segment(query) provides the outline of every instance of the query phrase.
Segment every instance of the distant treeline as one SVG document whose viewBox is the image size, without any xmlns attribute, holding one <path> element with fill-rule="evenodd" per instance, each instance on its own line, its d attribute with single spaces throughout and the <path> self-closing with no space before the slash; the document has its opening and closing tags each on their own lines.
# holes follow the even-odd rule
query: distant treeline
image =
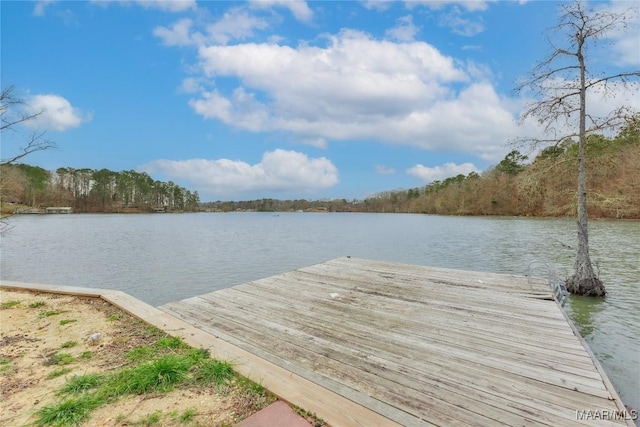
<svg viewBox="0 0 640 427">
<path fill-rule="evenodd" d="M 532 162 L 517 150 L 513 150 L 496 166 L 481 174 L 459 175 L 418 188 L 382 192 L 362 200 L 287 200 L 265 199 L 237 202 L 211 202 L 201 204 L 203 209 L 224 212 L 240 210 L 269 211 L 309 211 L 416 213 L 451 215 L 495 215 L 552 217 L 576 215 L 577 188 L 577 166 L 578 146 L 573 140 L 567 140 L 558 145 L 546 148 L 539 153 Z M 589 213 L 590 217 L 640 219 L 640 120 L 637 116 L 629 120 L 625 128 L 613 139 L 598 135 L 589 135 L 587 143 L 587 180 Z"/>
<path fill-rule="evenodd" d="M 402 191 L 389 191 L 364 200 L 364 210 L 368 212 L 414 212 L 449 215 L 490 215 L 539 216 L 552 217 L 576 215 L 577 197 L 577 169 L 578 147 L 573 141 L 567 140 L 557 146 L 548 147 L 540 152 L 531 163 L 526 163 L 527 157 L 515 150 L 511 152 L 496 166 L 481 174 L 460 175 L 431 183 L 425 187 Z M 636 118 L 613 139 L 594 134 L 587 138 L 587 170 L 588 212 L 591 217 L 602 218 L 640 218 L 640 121 Z"/>
<path fill-rule="evenodd" d="M 147 174 L 134 171 L 126 171 L 116 172 L 105 169 L 98 170 L 88 169 L 60 168 L 53 173 L 40 167 L 24 164 L 2 165 L 0 178 L 3 210 L 7 212 L 20 206 L 39 208 L 50 206 L 71 206 L 75 212 L 149 212 L 160 209 L 167 211 L 197 211 L 200 202 L 198 193 L 190 191 L 171 182 L 156 181 Z"/>
<path fill-rule="evenodd" d="M 187 190 L 171 182 L 154 181 L 148 174 L 131 171 L 113 172 L 106 169 L 99 170 L 62 168 L 49 172 L 39 167 L 22 164 L 1 166 L 0 179 L 3 208 L 20 205 L 34 207 L 57 206 L 70 206 L 77 212 L 149 212 L 161 208 L 167 211 L 255 211 L 278 212 L 296 211 L 418 213 L 449 215 L 494 215 L 555 217 L 576 215 L 578 145 L 569 139 L 556 146 L 545 148 L 531 161 L 517 150 L 511 151 L 502 161 L 486 172 L 455 176 L 417 188 L 382 192 L 361 200 L 289 200 L 263 199 L 248 201 L 220 201 L 200 203 L 198 193 Z M 589 212 L 590 217 L 640 219 L 640 117 L 631 118 L 626 127 L 612 139 L 597 134 L 589 136 L 587 142 L 587 181 Z"/>
<path fill-rule="evenodd" d="M 286 212 L 305 211 L 328 212 L 346 212 L 359 211 L 363 202 L 355 200 L 349 201 L 345 199 L 321 200 L 312 201 L 303 199 L 289 200 L 281 200 L 268 198 L 246 201 L 220 201 L 201 203 L 201 209 L 206 211 L 221 212 L 244 211 L 271 212 Z"/>
</svg>

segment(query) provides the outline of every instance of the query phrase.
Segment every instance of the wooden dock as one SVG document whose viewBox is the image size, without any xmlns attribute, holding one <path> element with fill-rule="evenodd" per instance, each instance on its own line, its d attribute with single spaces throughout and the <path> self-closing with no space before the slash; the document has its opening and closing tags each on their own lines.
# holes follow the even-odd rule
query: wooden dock
<svg viewBox="0 0 640 427">
<path fill-rule="evenodd" d="M 211 351 L 239 362 L 240 372 L 260 382 L 282 398 L 311 411 L 334 426 L 523 426 L 634 425 L 616 416 L 625 408 L 600 366 L 555 301 L 547 284 L 520 276 L 461 271 L 347 258 L 339 259 L 165 305 L 158 308 L 216 338 Z"/>
</svg>

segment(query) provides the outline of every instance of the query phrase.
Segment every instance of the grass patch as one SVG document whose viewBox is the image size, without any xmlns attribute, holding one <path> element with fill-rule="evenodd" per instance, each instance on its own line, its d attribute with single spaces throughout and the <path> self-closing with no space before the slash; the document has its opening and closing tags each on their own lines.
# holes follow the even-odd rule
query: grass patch
<svg viewBox="0 0 640 427">
<path fill-rule="evenodd" d="M 66 311 L 58 310 L 50 310 L 52 311 L 47 311 L 40 314 L 40 317 L 48 317 L 55 316 L 61 314 L 62 314 Z"/>
<path fill-rule="evenodd" d="M 107 318 L 107 321 L 112 322 L 120 320 L 122 316 L 121 314 L 113 314 Z"/>
<path fill-rule="evenodd" d="M 198 367 L 194 375 L 194 379 L 198 382 L 206 385 L 210 384 L 221 385 L 227 384 L 233 380 L 236 375 L 231 364 L 229 362 L 210 359 L 203 361 Z"/>
<path fill-rule="evenodd" d="M 85 360 L 91 359 L 93 356 L 93 352 L 91 351 L 83 351 L 79 357 L 80 359 Z"/>
<path fill-rule="evenodd" d="M 200 362 L 202 361 L 210 358 L 210 355 L 208 350 L 203 348 L 189 348 L 187 352 L 186 351 L 186 356 L 190 358 L 195 362 Z"/>
<path fill-rule="evenodd" d="M 29 308 L 40 308 L 46 306 L 46 302 L 44 301 L 37 301 L 29 304 Z"/>
<path fill-rule="evenodd" d="M 175 350 L 180 349 L 186 349 L 190 347 L 179 337 L 166 336 L 157 340 L 155 345 L 159 348 L 163 348 Z"/>
<path fill-rule="evenodd" d="M 134 362 L 148 361 L 160 355 L 167 354 L 168 352 L 177 353 L 185 353 L 191 356 L 194 362 L 201 360 L 208 356 L 208 351 L 206 350 L 194 349 L 190 347 L 178 337 L 165 336 L 160 338 L 151 346 L 146 345 L 137 347 L 127 352 L 126 357 Z"/>
<path fill-rule="evenodd" d="M 61 390 L 61 393 L 66 393 L 79 394 L 97 388 L 104 380 L 103 376 L 96 374 L 89 374 L 85 375 L 75 375 L 71 378 L 66 383 Z"/>
<path fill-rule="evenodd" d="M 150 360 L 155 354 L 156 356 L 156 351 L 153 347 L 149 346 L 140 346 L 131 350 L 126 353 L 126 357 L 132 361 L 137 362 Z"/>
<path fill-rule="evenodd" d="M 0 303 L 0 309 L 8 309 L 21 304 L 21 302 L 16 300 L 12 300 L 14 301 L 8 301 Z"/>
<path fill-rule="evenodd" d="M 77 319 L 64 319 L 60 321 L 60 325 L 65 325 L 71 323 L 77 322 Z"/>
<path fill-rule="evenodd" d="M 37 412 L 38 417 L 35 426 L 68 426 L 79 425 L 89 417 L 91 411 L 102 404 L 103 402 L 94 396 L 86 395 L 76 398 L 67 399 L 55 405 L 47 405 Z"/>
<path fill-rule="evenodd" d="M 65 353 L 55 353 L 46 360 L 45 364 L 46 366 L 57 365 L 66 365 L 74 362 L 75 358 L 71 354 Z"/>
<path fill-rule="evenodd" d="M 136 425 L 145 426 L 152 426 L 157 424 L 160 423 L 161 419 L 162 413 L 161 411 L 154 411 L 153 413 L 149 414 L 145 417 L 136 422 Z"/>
<path fill-rule="evenodd" d="M 261 386 L 236 374 L 231 363 L 210 358 L 208 350 L 189 347 L 181 339 L 162 335 L 150 346 L 140 346 L 125 354 L 131 365 L 108 373 L 98 374 L 72 375 L 57 392 L 60 396 L 60 403 L 43 408 L 37 414 L 36 426 L 52 425 L 56 426 L 79 425 L 89 417 L 91 411 L 97 407 L 114 401 L 127 395 L 137 395 L 168 392 L 178 387 L 189 388 L 213 385 L 224 387 L 223 392 L 234 390 L 239 393 L 239 403 L 242 408 L 241 412 L 258 410 L 272 402 L 274 398 Z M 176 411 L 165 416 L 182 424 L 190 424 L 197 415 L 196 409 L 190 408 L 180 413 Z M 65 365 L 76 360 L 68 353 L 56 353 L 48 357 L 47 365 Z M 134 424 L 148 426 L 165 423 L 162 412 L 157 411 L 139 420 Z M 54 372 L 61 372 L 57 376 L 70 372 L 71 368 L 65 367 Z M 92 352 L 83 352 L 80 358 L 91 358 Z M 73 340 L 62 345 L 72 346 Z"/>
<path fill-rule="evenodd" d="M 11 367 L 12 360 L 8 358 L 3 358 L 0 358 L 0 373 L 4 373 L 12 370 L 12 365 Z"/>
<path fill-rule="evenodd" d="M 47 379 L 53 379 L 59 377 L 68 373 L 72 371 L 72 369 L 68 367 L 66 368 L 64 368 L 53 371 L 47 375 Z"/>
<path fill-rule="evenodd" d="M 142 363 L 134 367 L 125 369 L 115 374 L 105 381 L 104 386 L 100 389 L 100 393 L 110 398 L 117 397 L 128 394 L 141 394 L 170 391 L 187 377 L 188 372 L 191 367 L 193 362 L 184 356 L 166 355 L 152 361 Z"/>
<path fill-rule="evenodd" d="M 185 377 L 191 365 L 190 360 L 186 358 L 173 355 L 168 355 L 147 363 L 146 363 L 130 370 L 130 375 L 126 382 L 126 387 L 129 392 L 136 394 L 141 394 L 149 392 L 164 392 L 172 390 L 176 384 L 182 381 Z"/>
<path fill-rule="evenodd" d="M 77 341 L 65 341 L 61 346 L 61 348 L 71 348 L 76 346 L 77 345 Z"/>
<path fill-rule="evenodd" d="M 244 392 L 249 394 L 266 395 L 268 391 L 260 384 L 250 380 L 247 378 L 238 376 L 238 384 L 244 391 Z"/>
<path fill-rule="evenodd" d="M 186 423 L 192 421 L 193 419 L 197 414 L 197 410 L 194 408 L 188 408 L 180 414 L 178 418 L 181 423 Z"/>
</svg>

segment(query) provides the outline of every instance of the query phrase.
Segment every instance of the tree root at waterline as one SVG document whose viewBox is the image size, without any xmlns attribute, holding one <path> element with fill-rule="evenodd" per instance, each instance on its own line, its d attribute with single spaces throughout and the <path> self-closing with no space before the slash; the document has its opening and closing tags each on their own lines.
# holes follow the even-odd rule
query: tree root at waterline
<svg viewBox="0 0 640 427">
<path fill-rule="evenodd" d="M 602 281 L 598 277 L 578 278 L 576 274 L 566 279 L 566 287 L 568 292 L 575 295 L 594 297 L 605 297 L 607 292 Z"/>
</svg>

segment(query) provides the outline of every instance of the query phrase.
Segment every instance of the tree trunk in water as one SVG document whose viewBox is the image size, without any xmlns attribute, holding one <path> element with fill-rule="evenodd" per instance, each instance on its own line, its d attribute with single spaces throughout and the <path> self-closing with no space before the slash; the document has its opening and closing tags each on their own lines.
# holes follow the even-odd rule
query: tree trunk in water
<svg viewBox="0 0 640 427">
<path fill-rule="evenodd" d="M 594 273 L 589 254 L 588 233 L 587 197 L 586 184 L 586 109 L 585 64 L 582 49 L 585 37 L 580 31 L 577 35 L 578 49 L 577 55 L 580 65 L 581 76 L 580 101 L 579 149 L 578 164 L 578 216 L 577 220 L 578 230 L 578 241 L 574 275 L 568 278 L 566 284 L 567 290 L 573 294 L 586 296 L 603 297 L 607 295 L 603 284 Z"/>
<path fill-rule="evenodd" d="M 606 296 L 606 290 L 603 283 L 594 273 L 589 254 L 586 203 L 586 191 L 580 191 L 578 199 L 578 245 L 575 264 L 575 270 L 574 275 L 568 278 L 566 284 L 567 290 L 573 294 L 585 296 L 602 297 Z M 579 187 L 584 187 L 584 182 L 581 177 Z"/>
</svg>

